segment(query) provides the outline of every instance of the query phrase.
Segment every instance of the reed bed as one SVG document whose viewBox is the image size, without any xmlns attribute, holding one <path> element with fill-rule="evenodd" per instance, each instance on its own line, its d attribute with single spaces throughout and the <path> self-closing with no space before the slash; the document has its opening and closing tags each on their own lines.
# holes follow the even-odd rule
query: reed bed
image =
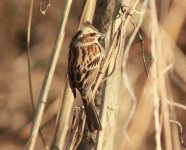
<svg viewBox="0 0 186 150">
<path fill-rule="evenodd" d="M 1 33 L 0 38 L 1 52 L 0 97 L 1 101 L 0 106 L 0 147 L 3 149 L 22 149 L 33 150 L 37 149 L 68 150 L 86 150 L 90 149 L 101 150 L 112 150 L 116 149 L 121 150 L 184 150 L 186 146 L 186 137 L 185 133 L 186 127 L 185 111 L 186 83 L 185 39 L 186 35 L 185 29 L 186 3 L 184 0 L 166 0 L 162 1 L 148 0 L 98 0 L 58 1 L 42 0 L 38 2 L 33 0 L 23 1 L 12 0 L 12 1 L 0 1 L 0 18 L 2 23 L 0 26 Z M 96 85 L 93 89 L 93 93 L 95 97 L 95 102 L 100 104 L 97 108 L 101 121 L 103 127 L 102 131 L 91 133 L 87 130 L 85 116 L 80 96 L 79 94 L 75 100 L 68 84 L 67 67 L 69 44 L 72 37 L 85 21 L 89 21 L 101 32 L 105 35 L 105 57 L 100 70 L 103 73 L 98 76 Z M 109 74 L 108 78 L 103 82 L 104 77 Z"/>
</svg>

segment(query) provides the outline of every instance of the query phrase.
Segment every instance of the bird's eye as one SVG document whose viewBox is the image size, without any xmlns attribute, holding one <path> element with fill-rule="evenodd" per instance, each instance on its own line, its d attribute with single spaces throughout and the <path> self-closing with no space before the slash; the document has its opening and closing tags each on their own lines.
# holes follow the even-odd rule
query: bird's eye
<svg viewBox="0 0 186 150">
<path fill-rule="evenodd" d="M 91 33 L 90 36 L 95 36 L 97 34 L 95 33 Z"/>
</svg>

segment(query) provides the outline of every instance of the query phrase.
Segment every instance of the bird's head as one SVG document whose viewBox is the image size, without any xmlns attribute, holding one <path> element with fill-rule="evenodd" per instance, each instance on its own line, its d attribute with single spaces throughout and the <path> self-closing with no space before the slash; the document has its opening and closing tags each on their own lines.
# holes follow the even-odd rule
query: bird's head
<svg viewBox="0 0 186 150">
<path fill-rule="evenodd" d="M 97 40 L 97 41 L 102 40 L 105 38 L 105 35 L 101 33 L 89 22 L 85 22 L 82 26 L 79 31 L 78 39 L 80 39 L 85 42 L 89 42 Z"/>
</svg>

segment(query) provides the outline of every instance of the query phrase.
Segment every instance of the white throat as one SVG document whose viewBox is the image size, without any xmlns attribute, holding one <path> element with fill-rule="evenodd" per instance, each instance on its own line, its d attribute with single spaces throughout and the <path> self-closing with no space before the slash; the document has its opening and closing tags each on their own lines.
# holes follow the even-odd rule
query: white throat
<svg viewBox="0 0 186 150">
<path fill-rule="evenodd" d="M 77 42 L 76 47 L 80 47 L 79 46 L 81 47 L 82 46 L 87 46 L 95 43 L 99 44 L 98 39 L 96 37 L 93 41 L 89 42 L 79 42 L 81 41 Z"/>
</svg>

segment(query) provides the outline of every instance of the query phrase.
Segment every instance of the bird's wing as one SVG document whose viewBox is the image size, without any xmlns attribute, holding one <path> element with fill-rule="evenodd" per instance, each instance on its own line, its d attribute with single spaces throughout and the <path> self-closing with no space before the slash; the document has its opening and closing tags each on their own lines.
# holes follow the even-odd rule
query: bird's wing
<svg viewBox="0 0 186 150">
<path fill-rule="evenodd" d="M 91 88 L 94 83 L 95 83 L 102 59 L 103 58 L 102 54 L 102 50 L 99 44 L 94 43 L 85 47 L 75 47 L 71 46 L 70 48 L 69 57 L 69 62 L 68 73 L 70 85 L 74 95 L 76 95 L 75 90 L 75 88 L 78 88 L 80 90 L 86 91 L 90 88 Z"/>
<path fill-rule="evenodd" d="M 88 46 L 87 45 L 87 50 L 86 52 L 88 53 L 86 59 L 85 58 L 82 64 L 82 65 L 84 69 L 84 77 L 82 77 L 82 85 L 83 83 L 82 87 L 85 89 L 89 88 L 90 87 L 94 84 L 97 77 L 97 76 L 100 66 L 101 63 L 103 58 L 102 51 L 101 47 L 96 43 L 92 44 Z M 82 57 L 83 59 L 83 54 Z"/>
<path fill-rule="evenodd" d="M 76 54 L 73 54 L 72 48 L 70 45 L 70 48 L 68 56 L 68 75 L 69 83 L 73 93 L 74 97 L 76 97 L 76 90 L 75 86 L 76 82 L 74 76 L 73 67 L 72 67 L 74 64 L 74 58 L 75 60 L 74 55 Z"/>
<path fill-rule="evenodd" d="M 99 68 L 103 57 L 103 56 L 102 52 L 103 53 L 101 48 L 100 45 L 99 45 L 96 43 L 89 45 L 87 47 L 88 50 L 87 51 L 88 55 L 87 53 L 87 57 L 85 60 L 84 58 L 83 65 L 87 70 L 91 70 L 95 68 Z"/>
</svg>

